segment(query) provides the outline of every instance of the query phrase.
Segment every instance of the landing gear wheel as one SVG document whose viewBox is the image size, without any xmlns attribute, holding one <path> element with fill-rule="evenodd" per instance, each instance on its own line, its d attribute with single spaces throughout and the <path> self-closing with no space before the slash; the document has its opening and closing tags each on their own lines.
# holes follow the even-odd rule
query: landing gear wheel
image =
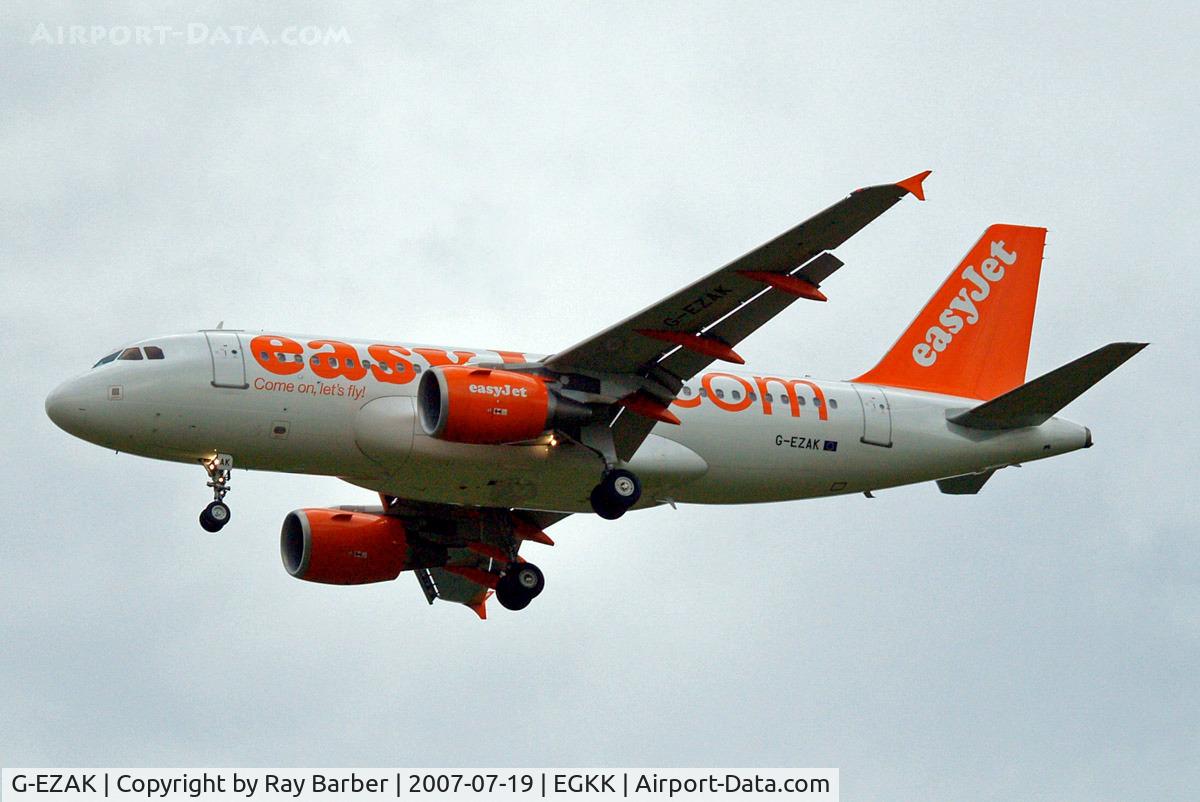
<svg viewBox="0 0 1200 802">
<path fill-rule="evenodd" d="M 523 591 L 512 574 L 507 574 L 498 581 L 495 591 L 496 598 L 504 608 L 511 610 L 522 610 L 532 601 L 532 597 Z"/>
<path fill-rule="evenodd" d="M 517 563 L 499 579 L 495 590 L 497 599 L 504 608 L 512 610 L 521 610 L 528 606 L 533 599 L 543 591 L 545 583 L 543 573 L 532 563 Z"/>
<path fill-rule="evenodd" d="M 642 490 L 640 482 L 632 472 L 621 469 L 608 471 L 602 479 L 601 484 L 614 499 L 619 501 L 627 508 L 632 507 L 640 499 Z"/>
<path fill-rule="evenodd" d="M 544 575 L 539 568 L 531 563 L 521 563 L 513 573 L 516 583 L 532 599 L 541 594 L 545 585 Z"/>
<path fill-rule="evenodd" d="M 232 474 L 233 457 L 227 454 L 218 454 L 210 459 L 200 461 L 209 477 L 208 487 L 212 488 L 214 500 L 200 513 L 199 520 L 202 527 L 209 532 L 216 532 L 222 529 L 231 519 L 231 510 L 222 500 L 229 491 L 229 482 Z"/>
<path fill-rule="evenodd" d="M 591 492 L 590 500 L 593 510 L 602 518 L 609 520 L 615 520 L 621 517 L 626 511 L 625 507 L 618 504 L 613 501 L 602 485 L 597 485 Z"/>
<path fill-rule="evenodd" d="M 614 469 L 606 472 L 591 493 L 591 503 L 596 513 L 606 519 L 613 520 L 620 517 L 640 499 L 642 490 L 640 482 L 633 472 L 622 469 Z"/>
<path fill-rule="evenodd" d="M 231 517 L 231 512 L 229 507 L 220 501 L 213 501 L 200 513 L 199 520 L 202 527 L 209 532 L 216 532 L 221 530 L 229 521 Z"/>
</svg>

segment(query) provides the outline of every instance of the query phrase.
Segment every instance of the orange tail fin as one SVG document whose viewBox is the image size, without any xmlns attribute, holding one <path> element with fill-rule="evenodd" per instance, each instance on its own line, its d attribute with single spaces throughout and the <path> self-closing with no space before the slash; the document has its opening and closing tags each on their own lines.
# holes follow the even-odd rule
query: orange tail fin
<svg viewBox="0 0 1200 802">
<path fill-rule="evenodd" d="M 998 224 L 990 226 L 878 365 L 853 381 L 921 390 L 976 399 L 992 399 L 1024 383 L 1046 231 L 1040 228 Z"/>
</svg>

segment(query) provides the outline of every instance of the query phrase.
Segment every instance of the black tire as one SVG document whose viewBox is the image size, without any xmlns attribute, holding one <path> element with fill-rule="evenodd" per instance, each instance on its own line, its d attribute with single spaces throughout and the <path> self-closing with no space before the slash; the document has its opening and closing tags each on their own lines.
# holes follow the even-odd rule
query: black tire
<svg viewBox="0 0 1200 802">
<path fill-rule="evenodd" d="M 602 478 L 601 485 L 605 487 L 606 491 L 611 499 L 627 509 L 635 505 L 641 497 L 642 489 L 640 481 L 634 473 L 623 469 L 615 469 L 607 472 Z"/>
<path fill-rule="evenodd" d="M 231 517 L 231 509 L 221 501 L 213 501 L 204 509 L 200 515 L 200 521 L 201 525 L 206 531 L 213 532 L 220 531 L 229 521 Z"/>
<path fill-rule="evenodd" d="M 600 483 L 593 489 L 590 500 L 594 511 L 603 518 L 613 520 L 619 518 L 640 499 L 642 492 L 640 480 L 632 472 L 622 469 L 615 469 L 606 472 L 602 477 Z"/>
<path fill-rule="evenodd" d="M 516 579 L 515 573 L 506 573 L 498 582 L 495 591 L 495 596 L 502 606 L 510 610 L 521 610 L 529 605 L 533 597 L 524 591 Z"/>
<path fill-rule="evenodd" d="M 231 518 L 231 509 L 221 501 L 213 501 L 206 508 L 207 513 L 211 519 L 222 527 L 228 524 Z"/>
<path fill-rule="evenodd" d="M 532 599 L 535 598 L 543 592 L 545 585 L 544 575 L 539 568 L 531 563 L 519 563 L 510 573 L 521 590 Z"/>
<path fill-rule="evenodd" d="M 590 499 L 593 510 L 602 518 L 609 520 L 615 520 L 619 518 L 625 513 L 626 509 L 613 501 L 603 484 L 596 486 L 592 491 Z"/>
<path fill-rule="evenodd" d="M 208 509 L 206 508 L 199 514 L 199 522 L 202 528 L 206 531 L 212 533 L 218 532 L 221 528 L 222 525 L 218 523 L 209 516 Z"/>
</svg>

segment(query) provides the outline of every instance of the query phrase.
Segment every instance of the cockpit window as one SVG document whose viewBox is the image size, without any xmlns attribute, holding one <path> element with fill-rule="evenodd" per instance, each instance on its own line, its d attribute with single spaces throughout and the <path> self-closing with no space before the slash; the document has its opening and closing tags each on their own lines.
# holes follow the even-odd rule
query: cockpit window
<svg viewBox="0 0 1200 802">
<path fill-rule="evenodd" d="M 156 360 L 164 359 L 165 355 L 161 347 L 152 345 L 142 348 L 130 347 L 107 355 L 94 364 L 93 368 L 118 360 L 133 361 L 139 361 L 143 359 Z"/>
</svg>

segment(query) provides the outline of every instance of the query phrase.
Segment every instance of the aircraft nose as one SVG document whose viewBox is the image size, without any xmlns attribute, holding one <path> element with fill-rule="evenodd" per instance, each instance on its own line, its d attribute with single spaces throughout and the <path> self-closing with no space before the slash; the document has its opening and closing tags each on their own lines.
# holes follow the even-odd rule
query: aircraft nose
<svg viewBox="0 0 1200 802">
<path fill-rule="evenodd" d="M 82 395 L 72 381 L 68 381 L 59 386 L 48 395 L 45 402 L 45 409 L 48 416 L 58 427 L 71 434 L 78 436 L 85 427 L 87 419 L 87 406 Z"/>
</svg>

